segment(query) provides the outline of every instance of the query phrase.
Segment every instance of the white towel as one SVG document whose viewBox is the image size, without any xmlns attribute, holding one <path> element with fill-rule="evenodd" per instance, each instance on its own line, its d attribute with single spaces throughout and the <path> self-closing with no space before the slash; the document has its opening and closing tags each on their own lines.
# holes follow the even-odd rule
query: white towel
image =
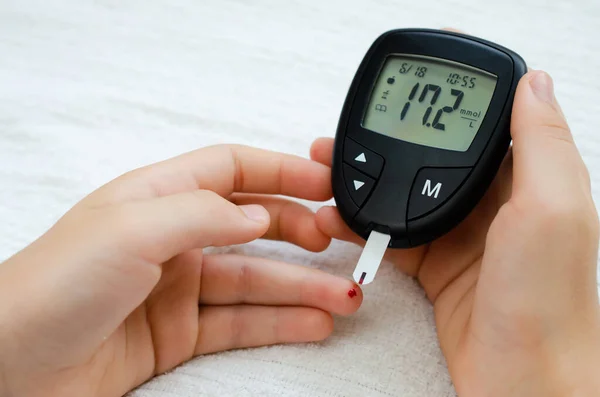
<svg viewBox="0 0 600 397">
<path fill-rule="evenodd" d="M 600 198 L 600 141 L 598 137 L 600 122 L 600 3 L 596 0 L 556 2 L 513 0 L 490 2 L 462 0 L 432 2 L 428 1 L 262 0 L 162 0 L 1 0 L 0 11 L 0 259 L 5 259 L 40 234 L 86 193 L 127 170 L 206 145 L 224 142 L 249 144 L 306 156 L 311 141 L 320 135 L 333 136 L 347 88 L 365 51 L 379 34 L 391 28 L 455 26 L 510 47 L 521 54 L 533 68 L 544 68 L 555 77 L 557 93 L 592 175 L 596 203 Z M 202 357 L 152 381 L 130 394 L 135 397 L 259 396 L 451 396 L 455 395 L 435 335 L 432 309 L 417 284 L 384 265 L 375 282 L 365 288 L 365 304 L 354 317 L 336 320 L 336 331 L 325 343 L 252 349 Z M 245 252 L 312 266 L 349 277 L 360 251 L 348 244 L 336 243 L 323 254 L 310 254 L 286 244 L 259 242 L 247 246 Z"/>
</svg>

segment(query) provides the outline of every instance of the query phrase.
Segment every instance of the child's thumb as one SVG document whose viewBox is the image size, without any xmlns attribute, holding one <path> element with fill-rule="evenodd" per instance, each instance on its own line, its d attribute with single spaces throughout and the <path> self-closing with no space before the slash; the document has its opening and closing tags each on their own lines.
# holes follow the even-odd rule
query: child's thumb
<svg viewBox="0 0 600 397">
<path fill-rule="evenodd" d="M 147 260 L 160 264 L 181 253 L 197 248 L 224 246 L 245 243 L 261 237 L 269 229 L 270 217 L 266 209 L 259 205 L 249 205 L 237 206 L 214 192 L 205 190 L 200 190 L 151 199 L 143 202 L 133 202 L 121 205 L 117 212 L 117 216 L 108 224 L 119 224 L 119 238 L 124 242 L 121 246 L 141 255 Z"/>
</svg>

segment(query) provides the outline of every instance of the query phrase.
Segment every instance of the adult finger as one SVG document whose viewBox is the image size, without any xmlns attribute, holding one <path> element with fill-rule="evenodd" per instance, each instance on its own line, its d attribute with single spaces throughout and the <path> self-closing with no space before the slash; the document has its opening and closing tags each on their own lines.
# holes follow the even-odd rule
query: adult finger
<svg viewBox="0 0 600 397">
<path fill-rule="evenodd" d="M 199 317 L 198 337 L 194 354 L 199 355 L 240 348 L 244 348 L 287 343 L 297 343 L 323 340 L 330 335 L 333 329 L 333 320 L 330 314 L 318 309 L 301 307 L 252 306 L 241 305 L 237 306 L 204 306 L 200 308 Z"/>
<path fill-rule="evenodd" d="M 259 204 L 269 212 L 271 221 L 267 232 L 262 237 L 268 239 L 285 241 L 299 246 L 310 251 L 316 252 L 320 252 L 324 250 L 329 246 L 331 239 L 317 228 L 315 220 L 315 215 L 310 209 L 299 203 L 293 201 L 278 197 L 264 195 L 242 194 L 235 194 L 229 197 L 230 201 L 238 205 Z"/>
<path fill-rule="evenodd" d="M 201 149 L 161 162 L 132 171 L 103 186 L 84 200 L 86 205 L 93 207 L 119 202 L 166 196 L 199 189 L 212 190 L 223 196 L 228 196 L 234 192 L 279 194 L 317 201 L 325 201 L 331 198 L 330 169 L 322 165 L 300 157 L 238 145 L 219 145 Z"/>
<path fill-rule="evenodd" d="M 203 261 L 200 294 L 200 303 L 212 305 L 250 304 L 288 306 L 309 306 L 342 315 L 348 315 L 356 312 L 362 301 L 363 296 L 359 287 L 352 281 L 335 276 L 316 269 L 265 259 L 235 255 L 206 255 Z"/>
</svg>

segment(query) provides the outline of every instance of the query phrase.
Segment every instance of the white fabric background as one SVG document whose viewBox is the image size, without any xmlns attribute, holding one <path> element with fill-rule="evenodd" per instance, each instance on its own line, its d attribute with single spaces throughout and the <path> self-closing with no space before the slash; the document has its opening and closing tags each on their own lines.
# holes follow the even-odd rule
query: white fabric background
<svg viewBox="0 0 600 397">
<path fill-rule="evenodd" d="M 225 142 L 244 143 L 306 156 L 311 141 L 320 135 L 333 136 L 346 89 L 366 49 L 381 32 L 396 27 L 457 27 L 500 43 L 519 52 L 533 68 L 544 68 L 555 77 L 557 93 L 592 175 L 595 200 L 600 203 L 600 99 L 600 4 L 597 0 L 545 1 L 507 0 L 381 1 L 171 0 L 0 0 L 0 260 L 5 259 L 43 232 L 83 195 L 127 170 L 206 145 Z M 358 314 L 348 319 L 336 319 L 336 332 L 322 344 L 255 349 L 202 357 L 141 387 L 132 397 L 243 396 L 454 396 L 454 392 L 437 344 L 431 308 L 414 282 L 385 267 L 373 284 L 365 288 L 366 300 Z M 320 268 L 349 277 L 360 250 L 338 242 L 323 254 L 310 254 L 284 244 L 260 242 L 248 246 L 247 252 Z"/>
</svg>

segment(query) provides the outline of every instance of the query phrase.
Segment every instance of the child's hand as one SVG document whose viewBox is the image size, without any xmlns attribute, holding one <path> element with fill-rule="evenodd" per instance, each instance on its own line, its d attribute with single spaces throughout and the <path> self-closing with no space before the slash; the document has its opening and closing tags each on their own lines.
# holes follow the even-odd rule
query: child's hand
<svg viewBox="0 0 600 397">
<path fill-rule="evenodd" d="M 409 250 L 390 250 L 387 257 L 405 272 L 418 278 L 434 305 L 438 334 L 456 388 L 460 397 L 517 396 L 553 396 L 596 395 L 600 387 L 597 372 L 600 365 L 600 317 L 596 279 L 596 266 L 598 243 L 598 218 L 591 195 L 589 177 L 555 97 L 550 77 L 542 72 L 530 72 L 520 83 L 513 108 L 512 127 L 513 147 L 494 183 L 481 203 L 467 219 L 453 231 L 430 245 Z M 330 237 L 364 244 L 343 222 L 335 208 L 323 208 L 317 214 L 317 225 Z M 312 157 L 324 164 L 330 165 L 333 141 L 320 139 L 312 147 Z"/>
<path fill-rule="evenodd" d="M 321 340 L 330 334 L 333 324 L 330 312 L 345 315 L 355 312 L 363 299 L 360 291 L 352 282 L 312 269 L 255 258 L 232 255 L 203 256 L 202 247 L 245 243 L 261 237 L 288 241 L 315 252 L 326 248 L 331 240 L 316 228 L 314 216 L 307 208 L 284 199 L 260 194 L 279 194 L 320 201 L 331 197 L 329 168 L 309 160 L 240 146 L 220 146 L 203 149 L 126 174 L 93 193 L 68 212 L 52 229 L 27 248 L 0 266 L 0 395 L 13 397 L 54 396 L 120 396 L 159 372 L 164 372 L 196 355 L 242 347 Z M 347 291 L 354 287 L 358 295 L 351 300 Z"/>
</svg>

